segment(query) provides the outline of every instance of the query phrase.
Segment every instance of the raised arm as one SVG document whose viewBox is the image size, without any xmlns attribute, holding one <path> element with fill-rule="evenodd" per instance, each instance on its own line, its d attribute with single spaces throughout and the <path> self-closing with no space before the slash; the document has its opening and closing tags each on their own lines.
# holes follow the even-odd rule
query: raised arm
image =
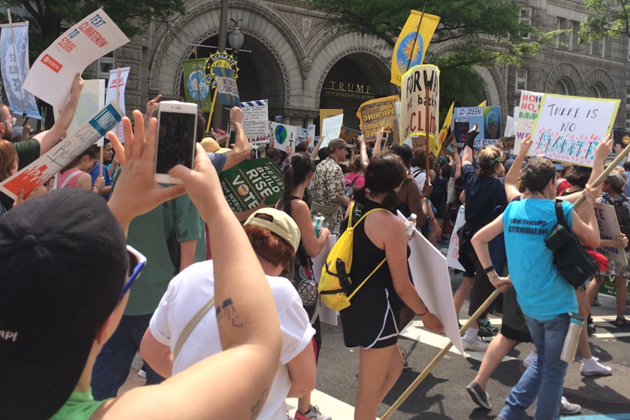
<svg viewBox="0 0 630 420">
<path fill-rule="evenodd" d="M 321 135 L 313 150 L 310 154 L 310 155 L 312 159 L 316 159 L 322 143 L 323 143 L 324 139 L 323 135 L 322 137 Z"/>
<path fill-rule="evenodd" d="M 367 152 L 367 148 L 365 138 L 366 137 L 362 134 L 357 137 L 357 142 L 359 143 L 360 149 L 360 157 L 362 172 L 366 170 L 369 163 L 369 160 Z"/>
<path fill-rule="evenodd" d="M 375 157 L 382 152 L 382 142 L 384 131 L 384 127 L 380 127 L 382 128 L 376 133 L 376 138 L 373 149 L 372 155 L 373 159 Z"/>
<path fill-rule="evenodd" d="M 514 198 L 520 194 L 518 190 L 517 183 L 519 174 L 524 161 L 532 142 L 531 140 L 531 136 L 527 136 L 521 143 L 521 147 L 517 156 L 505 177 L 505 188 L 508 202 L 511 202 Z"/>
<path fill-rule="evenodd" d="M 44 131 L 36 135 L 35 137 L 40 143 L 40 156 L 46 153 L 62 139 L 66 137 L 67 131 L 73 120 L 79 99 L 84 83 L 83 79 L 81 78 L 80 74 L 76 74 L 71 90 L 69 99 L 64 108 L 60 112 L 58 117 L 50 130 Z"/>
<path fill-rule="evenodd" d="M 249 144 L 248 139 L 242 124 L 243 118 L 243 114 L 241 109 L 237 107 L 233 107 L 230 111 L 230 120 L 232 123 L 236 133 L 234 147 L 227 152 L 226 155 L 227 159 L 223 169 L 226 170 L 236 165 L 246 159 L 249 154 Z"/>
<path fill-rule="evenodd" d="M 453 154 L 453 159 L 455 167 L 453 179 L 454 178 L 455 180 L 461 177 L 461 173 L 462 165 L 459 155 L 458 143 L 456 139 L 453 139 L 451 145 L 454 151 Z"/>
<path fill-rule="evenodd" d="M 596 148 L 594 155 L 593 166 L 591 174 L 587 183 L 590 185 L 593 185 L 596 179 L 601 175 L 604 170 L 604 163 L 605 159 L 612 151 L 614 141 L 609 135 L 601 142 L 600 142 Z M 596 193 L 601 195 L 601 183 L 597 189 Z"/>
<path fill-rule="evenodd" d="M 477 124 L 474 124 L 473 128 L 467 133 L 466 137 L 465 146 L 462 158 L 462 166 L 469 164 L 473 164 L 473 156 L 474 151 L 473 150 L 474 142 L 475 138 L 479 132 L 478 127 L 477 129 Z"/>
</svg>

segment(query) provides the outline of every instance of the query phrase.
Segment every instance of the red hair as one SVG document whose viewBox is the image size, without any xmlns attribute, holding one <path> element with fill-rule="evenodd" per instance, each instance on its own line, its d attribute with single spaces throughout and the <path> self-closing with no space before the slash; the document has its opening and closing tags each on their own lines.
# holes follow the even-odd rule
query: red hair
<svg viewBox="0 0 630 420">
<path fill-rule="evenodd" d="M 3 181 L 11 176 L 11 171 L 18 162 L 18 155 L 14 145 L 10 142 L 4 139 L 0 139 L 0 181 Z"/>
<path fill-rule="evenodd" d="M 279 265 L 286 266 L 291 260 L 294 255 L 292 246 L 275 234 L 268 230 L 257 226 L 249 225 L 243 227 L 256 254 L 263 259 L 274 265 Z"/>
</svg>

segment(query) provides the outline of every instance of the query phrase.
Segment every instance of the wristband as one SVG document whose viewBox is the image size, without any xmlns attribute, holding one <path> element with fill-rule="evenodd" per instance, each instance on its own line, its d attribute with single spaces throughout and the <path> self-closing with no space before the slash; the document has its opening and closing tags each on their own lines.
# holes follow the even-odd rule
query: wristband
<svg viewBox="0 0 630 420">
<path fill-rule="evenodd" d="M 495 270 L 495 267 L 492 265 L 490 266 L 489 267 L 484 269 L 484 273 L 487 274 L 488 274 L 492 271 Z"/>
<path fill-rule="evenodd" d="M 429 312 L 428 307 L 425 312 L 422 314 L 416 314 L 421 317 L 426 315 L 428 312 Z"/>
<path fill-rule="evenodd" d="M 493 282 L 493 281 L 499 277 L 498 273 L 495 272 L 495 275 L 491 278 L 489 279 L 492 284 Z"/>
</svg>

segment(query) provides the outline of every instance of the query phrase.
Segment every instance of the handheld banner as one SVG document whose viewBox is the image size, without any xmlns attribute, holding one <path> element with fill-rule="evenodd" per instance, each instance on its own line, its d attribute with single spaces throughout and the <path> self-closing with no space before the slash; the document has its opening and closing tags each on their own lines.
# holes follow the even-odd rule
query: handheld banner
<svg viewBox="0 0 630 420">
<path fill-rule="evenodd" d="M 283 176 L 279 167 L 269 158 L 263 158 L 259 159 L 248 159 L 229 169 L 220 173 L 220 180 L 224 195 L 233 212 L 241 212 L 255 208 L 265 199 L 265 205 L 273 205 L 281 198 L 284 192 Z"/>
<path fill-rule="evenodd" d="M 240 105 L 240 99 L 236 81 L 234 77 L 235 73 L 231 68 L 215 67 L 214 72 L 216 84 L 216 88 L 218 89 L 218 95 L 221 105 L 235 106 Z"/>
<path fill-rule="evenodd" d="M 297 143 L 298 132 L 301 127 L 293 126 L 272 122 L 268 122 L 271 135 L 274 140 L 274 147 L 279 150 L 287 153 L 291 153 L 295 152 L 295 147 Z"/>
<path fill-rule="evenodd" d="M 438 137 L 439 109 L 439 69 L 433 65 L 421 65 L 411 68 L 403 77 L 403 84 L 401 90 L 401 131 L 400 135 L 402 143 L 409 142 L 411 137 L 418 136 L 424 137 L 426 130 L 429 134 L 429 141 L 435 144 Z M 427 130 L 426 123 L 426 90 L 428 90 L 429 112 L 429 126 Z M 435 149 L 434 145 L 431 150 Z"/>
<path fill-rule="evenodd" d="M 81 92 L 74 117 L 68 128 L 69 132 L 73 131 L 86 122 L 106 104 L 106 98 L 105 79 L 92 79 L 90 80 L 85 80 L 83 88 Z M 53 107 L 53 114 L 56 120 L 59 117 L 60 109 Z M 115 100 L 116 96 L 111 100 Z"/>
<path fill-rule="evenodd" d="M 334 139 L 340 138 L 344 114 L 340 114 L 332 117 L 327 118 L 322 121 L 320 137 L 324 137 L 321 147 L 327 147 L 329 142 Z"/>
<path fill-rule="evenodd" d="M 115 101 L 111 102 L 99 111 L 86 122 L 72 132 L 48 152 L 0 184 L 0 190 L 15 200 L 22 188 L 26 197 L 34 189 L 43 184 L 67 165 L 89 147 L 95 143 L 120 122 L 124 114 Z"/>
<path fill-rule="evenodd" d="M 477 123 L 479 133 L 475 139 L 474 148 L 479 149 L 491 145 L 495 145 L 501 137 L 501 109 L 497 106 L 489 107 L 473 107 L 455 108 L 454 113 L 454 117 L 455 137 L 460 144 L 465 140 L 466 133 Z"/>
<path fill-rule="evenodd" d="M 447 256 L 447 263 L 449 267 L 460 270 L 465 272 L 466 271 L 459 261 L 459 239 L 458 232 L 460 228 L 464 225 L 465 221 L 465 206 L 461 205 L 458 210 L 456 221 L 453 230 L 449 244 Z"/>
<path fill-rule="evenodd" d="M 262 100 L 241 102 L 241 107 L 243 114 L 243 127 L 248 137 L 249 142 L 253 144 L 267 144 L 270 140 L 270 130 L 268 112 L 268 99 Z"/>
<path fill-rule="evenodd" d="M 611 131 L 620 102 L 618 99 L 584 98 L 549 94 L 545 94 L 542 100 L 540 111 L 532 132 L 532 143 L 528 155 L 533 156 L 542 155 L 553 160 L 570 163 L 582 166 L 592 167 L 593 163 L 595 148 Z"/>
<path fill-rule="evenodd" d="M 24 90 L 24 82 L 29 72 L 28 46 L 29 40 L 28 30 L 30 26 L 28 22 L 6 25 L 2 25 L 0 45 L 0 60 L 3 84 L 7 94 L 8 104 L 12 112 L 17 115 L 25 115 L 30 118 L 41 119 L 35 100 L 35 97 L 30 93 Z"/>
<path fill-rule="evenodd" d="M 614 239 L 619 235 L 620 231 L 615 211 L 614 206 L 605 204 L 594 203 L 594 209 L 600 233 L 600 238 L 604 240 L 610 240 Z M 628 265 L 627 257 L 624 249 L 615 247 L 600 247 L 595 250 L 605 256 L 609 259 L 624 265 Z"/>
<path fill-rule="evenodd" d="M 184 90 L 186 102 L 197 103 L 200 107 L 201 111 L 205 113 L 210 113 L 212 102 L 212 97 L 210 94 L 210 84 L 205 76 L 205 72 L 206 60 L 198 60 L 192 59 L 190 60 L 183 60 L 183 66 Z"/>
<path fill-rule="evenodd" d="M 344 113 L 343 109 L 320 109 L 320 137 L 321 135 L 321 128 L 325 119 L 335 116 L 340 115 Z"/>
<path fill-rule="evenodd" d="M 360 128 L 364 135 L 367 142 L 372 142 L 376 140 L 376 134 L 382 126 L 386 131 L 390 131 L 397 122 L 396 103 L 398 100 L 398 94 L 392 96 L 376 99 L 365 102 L 360 106 L 356 114 L 360 121 Z"/>
<path fill-rule="evenodd" d="M 403 75 L 410 69 L 423 63 L 424 56 L 435 31 L 440 21 L 440 17 L 412 10 L 411 13 L 398 37 L 393 50 L 391 69 L 391 83 L 402 88 Z"/>
<path fill-rule="evenodd" d="M 74 25 L 63 34 L 37 58 L 24 83 L 24 88 L 37 97 L 55 107 L 62 109 L 68 100 L 75 75 L 82 72 L 92 62 L 129 42 L 129 40 L 101 8 Z"/>
<path fill-rule="evenodd" d="M 521 93 L 519 107 L 515 108 L 519 111 L 515 116 L 516 122 L 516 135 L 514 147 L 514 154 L 519 154 L 521 142 L 528 136 L 531 135 L 537 118 L 539 114 L 540 107 L 542 102 L 543 93 L 534 92 L 523 90 Z"/>
</svg>

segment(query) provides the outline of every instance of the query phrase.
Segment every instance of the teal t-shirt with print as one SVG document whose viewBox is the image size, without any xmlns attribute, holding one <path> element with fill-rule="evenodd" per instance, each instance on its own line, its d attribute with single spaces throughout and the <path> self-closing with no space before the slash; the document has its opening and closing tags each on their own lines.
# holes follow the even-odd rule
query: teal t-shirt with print
<svg viewBox="0 0 630 420">
<path fill-rule="evenodd" d="M 100 401 L 95 401 L 93 397 L 91 388 L 89 388 L 87 392 L 80 392 L 74 391 L 64 405 L 50 420 L 88 420 L 101 405 L 108 400 Z"/>
</svg>

